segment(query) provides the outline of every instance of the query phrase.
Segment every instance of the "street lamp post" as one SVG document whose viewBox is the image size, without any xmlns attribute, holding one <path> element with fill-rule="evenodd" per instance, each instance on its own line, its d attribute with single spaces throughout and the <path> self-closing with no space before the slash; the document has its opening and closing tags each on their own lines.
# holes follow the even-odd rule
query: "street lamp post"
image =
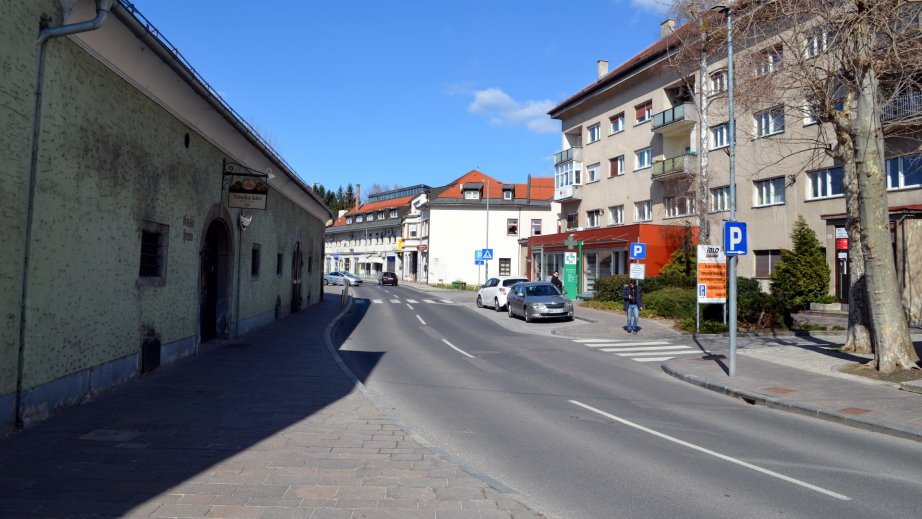
<svg viewBox="0 0 922 519">
<path fill-rule="evenodd" d="M 735 181 L 736 133 L 734 97 L 734 65 L 733 42 L 733 14 L 729 3 L 717 2 L 712 6 L 711 10 L 726 15 L 727 44 L 728 108 L 729 128 L 729 196 L 730 212 L 729 221 L 736 222 L 736 188 Z M 737 255 L 728 256 L 729 333 L 729 348 L 730 352 L 729 367 L 729 376 L 736 376 L 737 322 Z"/>
</svg>

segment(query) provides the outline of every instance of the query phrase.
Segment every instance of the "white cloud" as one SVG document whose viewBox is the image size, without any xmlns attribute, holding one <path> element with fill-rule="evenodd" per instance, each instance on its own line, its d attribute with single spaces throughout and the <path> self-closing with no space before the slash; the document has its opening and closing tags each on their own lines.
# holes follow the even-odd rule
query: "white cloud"
<svg viewBox="0 0 922 519">
<path fill-rule="evenodd" d="M 469 112 L 485 117 L 491 124 L 503 126 L 523 126 L 533 133 L 553 133 L 559 131 L 559 125 L 546 114 L 555 104 L 552 100 L 528 101 L 517 101 L 502 90 L 497 88 L 490 88 L 474 92 L 474 99 L 468 107 Z"/>
</svg>

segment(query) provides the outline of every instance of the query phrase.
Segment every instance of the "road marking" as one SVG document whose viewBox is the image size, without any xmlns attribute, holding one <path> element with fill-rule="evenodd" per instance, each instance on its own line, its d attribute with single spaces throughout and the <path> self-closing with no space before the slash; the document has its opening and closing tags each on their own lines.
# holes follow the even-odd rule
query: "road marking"
<svg viewBox="0 0 922 519">
<path fill-rule="evenodd" d="M 442 339 L 443 342 L 453 349 L 466 356 L 470 358 L 475 358 L 474 356 L 458 348 L 453 345 L 448 341 L 446 339 Z"/>
<path fill-rule="evenodd" d="M 637 342 L 614 342 L 595 344 L 586 344 L 585 346 L 593 348 L 616 347 L 639 346 L 669 345 L 672 343 L 666 341 L 639 341 Z"/>
<path fill-rule="evenodd" d="M 617 356 L 626 357 L 641 357 L 649 355 L 654 355 L 659 353 L 657 352 L 639 352 L 637 353 L 616 353 Z M 692 354 L 700 353 L 701 355 L 706 353 L 699 350 L 691 350 L 689 351 L 669 351 L 668 353 L 669 355 Z"/>
<path fill-rule="evenodd" d="M 426 325 L 426 323 L 417 313 L 416 317 L 421 323 L 422 325 Z"/>
<path fill-rule="evenodd" d="M 390 299 L 390 302 L 393 303 L 400 303 L 400 300 L 398 299 Z"/>
<path fill-rule="evenodd" d="M 407 299 L 406 302 L 409 303 L 417 304 L 418 302 L 417 300 L 411 299 Z"/>
<path fill-rule="evenodd" d="M 646 357 L 644 358 L 632 358 L 631 360 L 638 362 L 664 362 L 672 359 L 675 357 Z"/>
<path fill-rule="evenodd" d="M 443 303 L 447 304 L 451 304 L 454 302 L 450 300 L 446 300 L 444 299 L 440 301 L 444 302 Z"/>
<path fill-rule="evenodd" d="M 409 304 L 407 304 L 408 308 L 412 310 L 413 310 L 413 307 Z"/>
<path fill-rule="evenodd" d="M 685 350 L 690 349 L 686 346 L 648 346 L 646 347 L 615 348 L 604 348 L 599 351 L 606 352 L 629 352 L 652 351 L 681 350 Z"/>
<path fill-rule="evenodd" d="M 665 434 L 618 417 L 575 400 L 569 400 L 570 403 L 615 421 L 680 445 L 718 458 L 784 481 L 842 500 L 849 501 L 849 497 L 767 469 L 749 463 L 696 445 Z"/>
<path fill-rule="evenodd" d="M 381 304 L 384 302 L 380 299 L 375 299 L 371 301 L 375 304 Z"/>
<path fill-rule="evenodd" d="M 428 299 L 424 299 L 423 302 L 430 304 L 434 304 L 435 302 L 435 301 Z"/>
<path fill-rule="evenodd" d="M 580 343 L 587 343 L 606 342 L 611 342 L 611 339 L 574 339 L 573 342 Z"/>
</svg>

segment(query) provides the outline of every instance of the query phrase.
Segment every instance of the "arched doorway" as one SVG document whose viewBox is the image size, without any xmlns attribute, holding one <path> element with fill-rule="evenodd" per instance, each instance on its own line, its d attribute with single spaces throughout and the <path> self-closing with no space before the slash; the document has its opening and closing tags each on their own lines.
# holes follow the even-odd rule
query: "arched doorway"
<svg viewBox="0 0 922 519">
<path fill-rule="evenodd" d="M 297 242 L 295 248 L 292 259 L 292 278 L 291 301 L 291 313 L 298 312 L 301 308 L 303 303 L 302 294 L 302 280 L 303 260 L 299 242 Z"/>
<path fill-rule="evenodd" d="M 200 333 L 202 342 L 206 342 L 225 335 L 227 329 L 229 292 L 228 287 L 230 260 L 230 243 L 227 226 L 223 221 L 215 219 L 209 226 L 206 232 L 201 252 L 200 287 Z"/>
</svg>

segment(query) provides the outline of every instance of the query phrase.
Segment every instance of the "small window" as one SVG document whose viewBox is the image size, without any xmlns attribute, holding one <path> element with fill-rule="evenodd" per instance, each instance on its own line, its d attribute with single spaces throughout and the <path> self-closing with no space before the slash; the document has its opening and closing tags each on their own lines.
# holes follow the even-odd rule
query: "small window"
<svg viewBox="0 0 922 519">
<path fill-rule="evenodd" d="M 542 219 L 531 219 L 531 232 L 532 236 L 538 236 L 542 234 Z"/>
<path fill-rule="evenodd" d="M 578 225 L 578 217 L 577 213 L 570 213 L 566 215 L 567 221 L 567 229 L 569 230 L 576 229 Z"/>
<path fill-rule="evenodd" d="M 622 205 L 615 206 L 609 207 L 609 216 L 608 221 L 609 225 L 623 225 L 624 221 L 624 206 Z"/>
<path fill-rule="evenodd" d="M 780 205 L 785 203 L 785 193 L 784 176 L 775 178 L 764 180 L 754 182 L 754 207 L 768 206 L 773 205 Z"/>
<path fill-rule="evenodd" d="M 715 94 L 722 93 L 728 89 L 728 75 L 727 70 L 719 70 L 719 71 L 712 73 L 710 77 L 710 93 Z"/>
<path fill-rule="evenodd" d="M 729 198 L 729 186 L 722 186 L 710 190 L 711 211 L 717 212 L 722 211 L 727 211 L 730 209 Z"/>
<path fill-rule="evenodd" d="M 650 200 L 635 203 L 635 213 L 634 222 L 645 222 L 652 221 L 652 205 Z"/>
<path fill-rule="evenodd" d="M 513 200 L 513 190 L 508 190 L 508 189 L 503 191 L 503 199 L 506 200 Z"/>
<path fill-rule="evenodd" d="M 610 177 L 618 176 L 624 174 L 624 155 L 623 155 L 610 159 Z"/>
<path fill-rule="evenodd" d="M 729 123 L 724 123 L 710 127 L 710 134 L 711 140 L 710 149 L 713 150 L 729 146 Z"/>
<path fill-rule="evenodd" d="M 464 190 L 464 199 L 473 200 L 479 200 L 480 198 L 480 191 L 478 190 L 470 189 L 468 190 Z"/>
<path fill-rule="evenodd" d="M 367 214 L 367 221 L 369 221 L 370 222 L 375 220 L 375 213 L 372 212 Z"/>
<path fill-rule="evenodd" d="M 783 59 L 783 50 L 781 46 L 777 46 L 763 50 L 757 55 L 756 59 L 755 76 L 761 76 L 773 73 L 774 71 L 779 70 Z"/>
<path fill-rule="evenodd" d="M 283 255 L 280 251 L 277 255 L 277 265 L 276 272 L 277 276 L 282 276 L 283 272 Z"/>
<path fill-rule="evenodd" d="M 596 123 L 588 127 L 587 132 L 588 130 L 588 143 L 592 143 L 600 140 L 600 124 Z"/>
<path fill-rule="evenodd" d="M 677 217 L 693 215 L 695 207 L 694 200 L 693 198 L 685 196 L 671 196 L 669 197 L 664 197 L 664 204 L 666 213 L 666 217 Z"/>
<path fill-rule="evenodd" d="M 754 250 L 755 262 L 755 278 L 768 278 L 775 271 L 777 263 L 780 261 L 780 250 Z"/>
<path fill-rule="evenodd" d="M 913 154 L 886 160 L 887 186 L 887 190 L 894 190 L 912 188 L 916 188 L 922 186 L 922 154 Z"/>
<path fill-rule="evenodd" d="M 348 216 L 347 218 L 346 216 L 346 224 L 352 224 L 353 222 L 353 218 L 352 216 Z"/>
<path fill-rule="evenodd" d="M 614 116 L 610 117 L 610 131 L 609 135 L 613 135 L 622 132 L 624 129 L 624 122 L 625 118 L 624 111 Z"/>
<path fill-rule="evenodd" d="M 147 286 L 154 286 L 161 285 L 165 279 L 169 226 L 145 220 L 142 225 L 139 276 Z"/>
<path fill-rule="evenodd" d="M 254 243 L 252 247 L 251 256 L 251 277 L 258 277 L 260 270 L 260 244 Z"/>
<path fill-rule="evenodd" d="M 600 226 L 601 216 L 601 210 L 597 209 L 587 211 L 587 228 L 596 228 Z"/>
<path fill-rule="evenodd" d="M 755 128 L 757 137 L 764 137 L 776 134 L 783 133 L 785 129 L 784 112 L 783 106 L 777 106 L 767 110 L 755 113 Z"/>
<path fill-rule="evenodd" d="M 588 166 L 587 171 L 587 182 L 595 182 L 600 180 L 600 163 L 595 163 Z"/>
<path fill-rule="evenodd" d="M 651 167 L 652 163 L 652 148 L 648 148 L 650 147 L 635 152 L 635 170 L 638 170 Z"/>
<path fill-rule="evenodd" d="M 511 275 L 511 258 L 499 258 L 499 276 L 507 276 Z"/>
<path fill-rule="evenodd" d="M 817 114 L 816 103 L 810 100 L 805 100 L 803 105 L 804 117 L 804 126 L 815 124 L 820 122 L 819 118 Z"/>
<path fill-rule="evenodd" d="M 377 219 L 382 220 L 386 219 L 385 218 L 385 211 L 381 210 L 383 211 L 378 211 L 377 215 Z"/>
<path fill-rule="evenodd" d="M 640 124 L 645 122 L 652 118 L 653 105 L 652 100 L 649 100 L 636 106 L 635 107 L 635 117 L 636 121 L 635 124 Z"/>
<path fill-rule="evenodd" d="M 807 200 L 815 200 L 843 196 L 843 167 L 837 167 L 807 173 L 809 183 L 807 187 L 808 191 L 807 196 Z"/>
<path fill-rule="evenodd" d="M 413 223 L 408 225 L 408 236 L 411 238 L 416 238 L 417 236 L 417 224 Z"/>
<path fill-rule="evenodd" d="M 827 32 L 823 29 L 818 29 L 804 37 L 803 45 L 804 57 L 806 59 L 811 59 L 815 58 L 827 50 Z"/>
<path fill-rule="evenodd" d="M 396 209 L 391 209 L 389 217 L 392 218 L 397 218 L 398 216 L 398 210 Z"/>
<path fill-rule="evenodd" d="M 356 223 L 362 223 L 364 220 L 364 215 L 356 215 L 355 220 Z"/>
<path fill-rule="evenodd" d="M 518 218 L 508 218 L 507 221 L 507 236 L 516 236 L 518 233 Z"/>
</svg>

